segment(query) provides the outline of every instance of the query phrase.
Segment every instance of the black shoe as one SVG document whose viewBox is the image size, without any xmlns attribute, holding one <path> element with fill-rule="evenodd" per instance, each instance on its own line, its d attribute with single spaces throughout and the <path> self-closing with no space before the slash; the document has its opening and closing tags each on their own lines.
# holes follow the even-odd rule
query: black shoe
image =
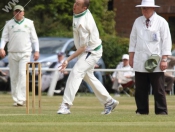
<svg viewBox="0 0 175 132">
<path fill-rule="evenodd" d="M 167 115 L 167 113 L 165 112 L 159 112 L 161 113 L 156 113 L 156 115 Z"/>
<path fill-rule="evenodd" d="M 136 115 L 148 115 L 148 113 L 144 113 L 136 112 Z"/>
</svg>

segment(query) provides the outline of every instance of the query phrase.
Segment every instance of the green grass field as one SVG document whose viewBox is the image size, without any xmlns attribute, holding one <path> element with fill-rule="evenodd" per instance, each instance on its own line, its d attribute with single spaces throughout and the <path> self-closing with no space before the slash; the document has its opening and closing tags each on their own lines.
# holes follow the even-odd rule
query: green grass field
<svg viewBox="0 0 175 132">
<path fill-rule="evenodd" d="M 80 93 L 74 100 L 74 104 L 71 109 L 71 115 L 61 115 L 55 114 L 62 100 L 62 96 L 49 97 L 45 95 L 42 96 L 42 113 L 37 115 L 37 107 L 36 110 L 36 114 L 32 114 L 32 110 L 30 108 L 30 114 L 26 115 L 25 107 L 16 107 L 12 106 L 13 102 L 10 94 L 4 94 L 0 93 L 0 132 L 175 132 L 175 96 L 167 96 L 167 101 L 168 105 L 169 115 L 165 116 L 161 115 L 154 115 L 154 101 L 153 96 L 150 96 L 150 115 L 136 115 L 135 112 L 136 108 L 135 101 L 133 97 L 122 96 L 117 98 L 120 102 L 119 106 L 109 115 L 102 115 L 100 114 L 103 109 L 103 107 L 94 95 Z M 38 100 L 36 96 L 36 105 Z"/>
</svg>

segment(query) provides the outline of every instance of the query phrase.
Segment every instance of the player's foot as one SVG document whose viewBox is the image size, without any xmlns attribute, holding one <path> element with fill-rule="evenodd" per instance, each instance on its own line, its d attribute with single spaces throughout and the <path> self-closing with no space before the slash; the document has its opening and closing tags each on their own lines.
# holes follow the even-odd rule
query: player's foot
<svg viewBox="0 0 175 132">
<path fill-rule="evenodd" d="M 57 114 L 70 114 L 71 113 L 70 110 L 69 105 L 64 103 L 62 103 L 58 111 L 57 110 Z"/>
<path fill-rule="evenodd" d="M 112 100 L 105 104 L 105 106 L 104 110 L 101 114 L 107 115 L 105 114 L 110 114 L 113 109 L 118 105 L 119 105 L 119 101 L 118 101 L 114 99 L 112 99 Z"/>
<path fill-rule="evenodd" d="M 17 104 L 17 106 L 24 106 L 25 105 L 25 101 L 18 101 Z"/>
<path fill-rule="evenodd" d="M 21 102 L 15 102 L 14 101 L 13 106 L 24 106 L 25 104 L 25 102 L 23 101 L 19 101 Z"/>
<path fill-rule="evenodd" d="M 54 93 L 60 94 L 61 92 L 61 90 L 54 90 Z"/>
<path fill-rule="evenodd" d="M 14 101 L 13 106 L 17 106 L 17 102 L 15 102 Z"/>
</svg>

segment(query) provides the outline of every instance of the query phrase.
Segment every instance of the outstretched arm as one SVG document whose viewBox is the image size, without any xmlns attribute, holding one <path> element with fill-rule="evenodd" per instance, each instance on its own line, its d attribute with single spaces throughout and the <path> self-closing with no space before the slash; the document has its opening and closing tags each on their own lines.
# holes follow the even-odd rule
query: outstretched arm
<svg viewBox="0 0 175 132">
<path fill-rule="evenodd" d="M 66 68 L 69 62 L 70 61 L 75 58 L 79 55 L 83 53 L 85 51 L 86 47 L 84 46 L 85 47 L 81 47 L 74 52 L 76 53 L 74 53 L 65 60 L 61 66 L 61 67 L 60 71 L 63 72 Z"/>
</svg>

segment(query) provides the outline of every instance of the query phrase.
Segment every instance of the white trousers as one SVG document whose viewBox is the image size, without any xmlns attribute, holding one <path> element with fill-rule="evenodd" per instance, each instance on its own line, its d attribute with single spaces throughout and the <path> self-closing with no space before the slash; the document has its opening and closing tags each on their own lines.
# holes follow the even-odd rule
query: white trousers
<svg viewBox="0 0 175 132">
<path fill-rule="evenodd" d="M 49 87 L 48 91 L 48 95 L 51 96 L 53 96 L 55 88 L 56 88 L 57 81 L 61 80 L 61 78 L 62 80 L 64 76 L 63 73 L 62 73 L 59 71 L 55 71 L 51 74 L 47 75 L 43 75 L 42 78 L 42 91 L 44 91 Z"/>
<path fill-rule="evenodd" d="M 11 85 L 11 91 L 13 100 L 18 103 L 18 102 L 20 103 L 24 101 L 26 101 L 26 63 L 30 61 L 30 59 L 31 53 L 29 52 L 25 53 L 10 53 L 8 54 L 9 64 L 10 73 Z"/>
<path fill-rule="evenodd" d="M 113 83 L 112 88 L 113 89 L 118 91 L 119 90 L 118 87 L 119 86 L 118 79 L 115 79 Z"/>
<path fill-rule="evenodd" d="M 48 74 L 50 75 L 42 75 L 42 83 L 41 87 L 42 85 L 41 90 L 42 92 L 46 90 L 50 85 L 52 79 L 52 75 L 51 77 L 52 74 Z"/>
<path fill-rule="evenodd" d="M 99 80 L 95 77 L 93 71 L 94 73 L 94 67 L 96 63 L 97 63 L 100 58 L 102 54 L 102 50 L 96 51 L 96 54 L 94 54 L 92 53 L 86 60 L 87 53 L 83 53 L 78 59 L 78 60 L 74 66 L 69 76 L 67 81 L 66 86 L 64 93 L 63 99 L 63 103 L 66 103 L 70 105 L 73 105 L 73 101 L 75 97 L 76 92 L 77 92 L 82 81 L 83 78 L 89 85 L 90 85 L 94 92 L 96 96 L 102 104 L 104 104 L 108 102 L 108 101 L 112 99 L 112 98 L 109 94 L 106 89 Z"/>
</svg>

